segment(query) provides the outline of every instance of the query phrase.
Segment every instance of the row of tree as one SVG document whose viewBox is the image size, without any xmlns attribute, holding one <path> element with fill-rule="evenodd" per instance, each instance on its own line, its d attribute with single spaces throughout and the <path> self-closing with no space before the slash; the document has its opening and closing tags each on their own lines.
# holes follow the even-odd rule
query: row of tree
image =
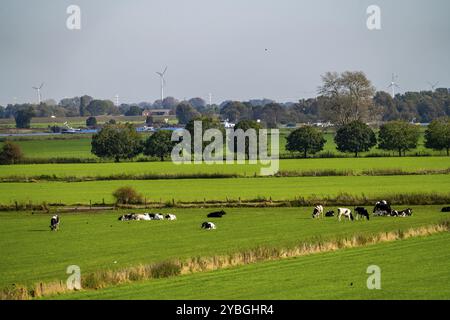
<svg viewBox="0 0 450 320">
<path fill-rule="evenodd" d="M 348 153 L 352 153 L 357 157 L 362 152 L 368 151 L 377 145 L 379 149 L 398 152 L 399 156 L 405 155 L 406 151 L 416 148 L 418 144 L 420 135 L 419 127 L 404 121 L 394 121 L 386 123 L 381 126 L 377 136 L 373 129 L 358 119 L 347 124 L 340 126 L 336 133 L 334 140 L 338 151 Z M 140 136 L 131 125 L 118 125 L 108 124 L 97 134 L 92 137 L 92 153 L 99 157 L 113 159 L 118 162 L 122 159 L 131 159 L 142 153 L 147 156 L 158 157 L 163 161 L 165 157 L 169 156 L 175 144 L 171 139 L 171 131 L 160 130 L 142 142 Z M 287 139 L 286 150 L 293 152 L 299 152 L 305 157 L 311 154 L 315 154 L 323 150 L 326 142 L 322 131 L 312 126 L 305 126 L 291 132 Z M 442 118 L 433 121 L 427 129 L 425 135 L 425 147 L 437 150 L 446 150 L 449 156 L 450 142 L 450 118 Z M 224 130 L 217 118 L 205 117 L 192 119 L 185 128 L 192 133 L 194 129 L 194 121 L 202 121 L 202 131 L 213 128 Z M 261 129 L 260 123 L 250 120 L 243 120 L 237 124 L 235 130 L 240 129 L 245 131 L 251 128 L 257 131 Z M 246 140 L 245 152 L 247 156 L 249 147 Z"/>
<path fill-rule="evenodd" d="M 381 125 L 378 134 L 378 140 L 373 129 L 366 124 L 358 120 L 355 120 L 347 124 L 340 126 L 336 133 L 334 140 L 338 151 L 346 153 L 352 153 L 357 157 L 362 152 L 366 152 L 378 145 L 379 150 L 394 151 L 398 152 L 399 156 L 405 155 L 407 151 L 417 148 L 420 135 L 420 130 L 416 125 L 402 121 L 392 121 Z M 306 158 L 308 154 L 315 154 L 323 150 L 326 141 L 322 132 L 316 128 L 311 126 L 306 126 L 293 131 L 287 138 L 286 150 L 293 152 L 300 152 Z M 431 149 L 440 151 L 445 150 L 449 156 L 450 144 L 450 118 L 441 118 L 432 121 L 425 133 L 425 146 Z"/>
<path fill-rule="evenodd" d="M 322 76 L 322 83 L 318 90 L 318 96 L 314 98 L 301 100 L 297 102 L 278 103 L 269 99 L 251 100 L 246 102 L 234 101 L 226 101 L 218 105 L 209 105 L 201 98 L 180 101 L 172 97 L 167 97 L 163 101 L 158 100 L 153 103 L 123 104 L 117 107 L 110 100 L 98 100 L 86 95 L 62 100 L 57 104 L 53 101 L 47 101 L 38 105 L 24 104 L 9 105 L 5 108 L 0 106 L 0 117 L 6 118 L 15 117 L 19 110 L 31 108 L 35 117 L 63 116 L 82 116 L 115 115 L 121 114 L 129 116 L 141 115 L 144 109 L 170 109 L 172 114 L 176 114 L 180 124 L 187 124 L 191 119 L 201 116 L 210 116 L 215 115 L 233 122 L 238 122 L 242 120 L 260 120 L 268 127 L 275 127 L 281 124 L 316 122 L 320 120 L 325 121 L 330 121 L 338 126 L 357 120 L 365 122 L 383 122 L 397 120 L 428 123 L 437 118 L 450 115 L 450 91 L 446 88 L 440 88 L 433 91 L 409 92 L 392 97 L 384 91 L 377 92 L 370 81 L 363 72 L 355 72 L 347 71 L 342 73 L 328 72 Z"/>
</svg>

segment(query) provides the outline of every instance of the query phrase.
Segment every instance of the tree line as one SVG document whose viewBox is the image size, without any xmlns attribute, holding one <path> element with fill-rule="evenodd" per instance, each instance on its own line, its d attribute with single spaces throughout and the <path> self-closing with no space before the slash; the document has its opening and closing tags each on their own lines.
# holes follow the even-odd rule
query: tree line
<svg viewBox="0 0 450 320">
<path fill-rule="evenodd" d="M 391 121 L 380 126 L 378 136 L 372 128 L 359 120 L 355 120 L 339 127 L 336 132 L 334 140 L 338 151 L 346 153 L 352 153 L 357 158 L 361 152 L 365 152 L 378 145 L 379 149 L 397 152 L 399 156 L 404 156 L 406 152 L 417 147 L 419 141 L 420 131 L 419 126 L 403 121 Z M 92 137 L 92 152 L 99 157 L 119 161 L 123 159 L 131 159 L 142 153 L 147 156 L 157 157 L 162 161 L 169 156 L 176 142 L 171 141 L 172 132 L 165 130 L 158 131 L 143 141 L 131 125 L 114 125 L 108 124 L 97 134 Z M 323 132 L 318 128 L 311 126 L 304 126 L 291 132 L 286 139 L 286 149 L 291 152 L 298 153 L 304 157 L 315 154 L 323 150 L 326 142 Z M 425 131 L 425 147 L 440 151 L 445 150 L 449 156 L 450 144 L 450 118 L 440 118 L 433 121 Z M 202 121 L 202 131 L 213 128 L 225 130 L 217 118 L 207 117 L 200 117 L 191 120 L 185 128 L 193 134 L 194 121 Z M 241 129 L 245 131 L 251 129 L 259 130 L 263 127 L 254 120 L 242 120 L 236 126 L 234 130 Z M 249 150 L 248 141 L 246 140 L 245 151 L 248 157 Z"/>
<path fill-rule="evenodd" d="M 81 97 L 67 98 L 63 99 L 58 103 L 52 100 L 48 100 L 38 105 L 30 104 L 11 104 L 6 107 L 0 106 L 0 118 L 8 118 L 47 117 L 54 116 L 61 117 L 111 115 L 120 115 L 135 116 L 142 115 L 144 110 L 157 109 L 169 109 L 171 114 L 176 115 L 181 124 L 187 124 L 191 119 L 201 116 L 211 116 L 215 115 L 236 123 L 242 120 L 259 120 L 268 128 L 276 127 L 281 124 L 310 123 L 321 121 L 329 121 L 338 126 L 357 120 L 365 122 L 383 122 L 399 120 L 414 122 L 428 123 L 437 118 L 450 115 L 450 91 L 446 88 L 439 88 L 433 91 L 407 92 L 403 94 L 398 94 L 394 97 L 383 91 L 377 92 L 370 81 L 362 71 L 347 71 L 340 73 L 328 72 L 322 76 L 322 83 L 318 89 L 318 97 L 300 100 L 296 102 L 279 103 L 268 99 L 255 99 L 244 102 L 240 101 L 225 101 L 218 105 L 208 105 L 204 99 L 198 97 L 181 101 L 169 96 L 163 100 L 157 100 L 153 103 L 145 102 L 134 104 L 122 104 L 116 107 L 111 100 L 99 100 L 87 95 Z M 27 125 L 27 121 L 19 121 L 21 125 Z"/>
<path fill-rule="evenodd" d="M 401 120 L 387 122 L 379 127 L 378 137 L 372 128 L 359 120 L 354 120 L 338 128 L 335 135 L 334 140 L 338 151 L 346 153 L 352 153 L 356 158 L 361 152 L 366 152 L 376 146 L 382 150 L 397 152 L 400 157 L 405 156 L 407 151 L 417 148 L 420 135 L 420 130 L 418 126 Z M 305 126 L 291 132 L 287 138 L 286 150 L 301 153 L 305 159 L 309 155 L 313 155 L 323 150 L 326 142 L 322 131 L 312 126 Z M 448 157 L 450 153 L 450 117 L 434 119 L 425 131 L 425 147 L 439 151 L 445 150 Z"/>
<path fill-rule="evenodd" d="M 157 158 L 162 161 L 169 157 L 176 142 L 171 140 L 172 131 L 164 130 L 159 130 L 144 140 L 131 124 L 120 124 L 108 123 L 96 134 L 92 136 L 91 147 L 91 152 L 99 158 L 113 160 L 117 162 L 124 160 L 131 160 L 141 154 Z M 392 121 L 381 125 L 377 136 L 372 128 L 359 120 L 355 120 L 340 126 L 336 132 L 334 139 L 338 152 L 351 153 L 357 158 L 361 152 L 367 152 L 376 145 L 383 150 L 398 152 L 398 156 L 404 156 L 407 151 L 417 147 L 419 140 L 420 132 L 418 126 L 404 121 Z M 326 142 L 323 132 L 316 127 L 307 125 L 292 131 L 286 139 L 286 149 L 292 153 L 296 153 L 305 158 L 323 150 Z M 425 132 L 425 147 L 439 151 L 445 150 L 448 157 L 450 153 L 450 118 L 446 117 L 433 120 Z M 19 146 L 11 141 L 6 141 L 0 152 L 0 164 L 12 164 L 21 163 L 24 156 Z M 218 118 L 214 117 L 200 117 L 191 120 L 185 128 L 193 134 L 194 126 L 194 121 L 202 121 L 202 132 L 214 128 L 221 130 L 225 130 Z M 258 122 L 251 120 L 242 120 L 236 125 L 235 130 L 241 129 L 245 131 L 249 129 L 261 130 L 262 126 Z M 249 149 L 248 141 L 246 140 L 245 151 L 247 158 Z"/>
</svg>

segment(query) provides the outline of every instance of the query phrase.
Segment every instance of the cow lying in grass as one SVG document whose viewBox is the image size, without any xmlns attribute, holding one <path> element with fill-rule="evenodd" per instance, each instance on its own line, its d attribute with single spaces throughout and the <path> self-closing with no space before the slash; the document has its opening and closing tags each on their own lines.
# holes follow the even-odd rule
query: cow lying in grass
<svg viewBox="0 0 450 320">
<path fill-rule="evenodd" d="M 322 205 L 316 205 L 313 210 L 312 217 L 315 218 L 320 218 L 322 216 L 323 218 L 324 210 L 324 209 Z"/>
<path fill-rule="evenodd" d="M 338 220 L 341 221 L 341 217 L 344 216 L 344 220 L 346 218 L 352 221 L 354 220 L 354 218 L 350 209 L 346 208 L 339 208 L 338 211 Z"/>
<path fill-rule="evenodd" d="M 335 212 L 333 211 L 328 211 L 327 213 L 326 211 L 325 217 L 334 217 Z"/>
<path fill-rule="evenodd" d="M 365 217 L 368 221 L 369 219 L 369 214 L 367 210 L 365 208 L 361 207 L 356 207 L 354 210 L 356 217 L 356 218 L 358 221 L 359 217 L 363 218 Z"/>
<path fill-rule="evenodd" d="M 220 211 L 212 212 L 207 215 L 208 218 L 221 218 L 227 213 L 223 210 Z"/>
<path fill-rule="evenodd" d="M 59 229 L 60 219 L 58 215 L 54 215 L 51 219 L 50 223 L 50 227 L 51 231 L 57 231 Z"/>
<path fill-rule="evenodd" d="M 214 223 L 210 222 L 203 222 L 201 228 L 207 230 L 212 230 L 216 229 L 216 225 Z"/>
<path fill-rule="evenodd" d="M 409 209 L 401 210 L 403 211 L 392 210 L 390 216 L 400 217 L 404 217 L 411 216 L 413 212 L 412 209 L 408 208 Z"/>
<path fill-rule="evenodd" d="M 165 217 L 166 220 L 172 221 L 177 220 L 177 219 L 176 215 L 172 214 L 167 214 Z"/>
<path fill-rule="evenodd" d="M 129 214 L 123 215 L 117 219 L 120 221 L 143 221 L 160 220 L 164 220 L 164 216 L 161 214 L 155 213 L 157 214 L 152 213 L 136 214 L 133 213 Z M 174 221 L 176 218 L 175 216 L 175 218 Z"/>
<path fill-rule="evenodd" d="M 441 212 L 446 213 L 446 212 L 450 212 L 450 207 L 445 207 L 441 209 Z"/>
</svg>

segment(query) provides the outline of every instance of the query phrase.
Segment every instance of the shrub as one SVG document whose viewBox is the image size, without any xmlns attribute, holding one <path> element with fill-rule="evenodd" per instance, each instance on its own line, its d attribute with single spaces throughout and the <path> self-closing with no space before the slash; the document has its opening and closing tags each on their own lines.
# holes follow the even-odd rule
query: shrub
<svg viewBox="0 0 450 320">
<path fill-rule="evenodd" d="M 23 159 L 23 155 L 20 147 L 16 144 L 9 141 L 7 141 L 4 145 L 0 154 L 0 164 L 15 164 L 19 162 Z"/>
<path fill-rule="evenodd" d="M 178 263 L 167 261 L 165 262 L 158 263 L 152 266 L 151 270 L 151 274 L 152 278 L 165 278 L 179 275 L 181 272 L 181 267 Z"/>
<path fill-rule="evenodd" d="M 120 204 L 139 204 L 143 203 L 143 196 L 137 192 L 134 188 L 129 186 L 125 186 L 118 189 L 114 192 L 113 193 L 114 198 L 115 198 L 117 203 Z"/>
<path fill-rule="evenodd" d="M 87 118 L 86 122 L 86 126 L 89 127 L 95 127 L 97 124 L 97 119 L 95 117 L 91 116 L 92 117 Z"/>
</svg>

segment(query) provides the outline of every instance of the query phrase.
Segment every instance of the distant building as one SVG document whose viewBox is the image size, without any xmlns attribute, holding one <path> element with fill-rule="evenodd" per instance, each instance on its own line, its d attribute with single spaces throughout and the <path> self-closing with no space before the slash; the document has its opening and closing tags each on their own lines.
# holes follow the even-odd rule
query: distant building
<svg viewBox="0 0 450 320">
<path fill-rule="evenodd" d="M 221 123 L 224 127 L 226 129 L 230 128 L 234 128 L 235 126 L 235 124 L 228 121 L 228 119 L 226 120 L 221 122 Z"/>
<path fill-rule="evenodd" d="M 169 116 L 171 111 L 170 109 L 152 109 L 150 110 L 144 110 L 143 112 L 143 116 L 147 117 L 150 116 Z"/>
</svg>

